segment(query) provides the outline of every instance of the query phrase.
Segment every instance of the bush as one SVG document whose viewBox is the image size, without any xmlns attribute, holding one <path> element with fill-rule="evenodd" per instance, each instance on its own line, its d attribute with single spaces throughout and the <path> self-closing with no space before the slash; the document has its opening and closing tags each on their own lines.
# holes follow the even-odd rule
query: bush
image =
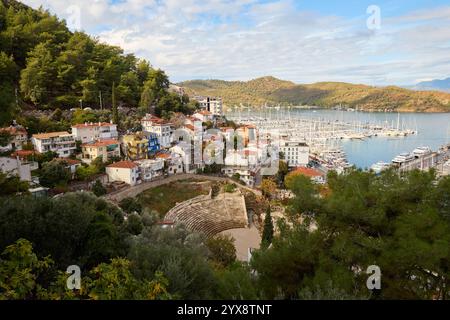
<svg viewBox="0 0 450 320">
<path fill-rule="evenodd" d="M 141 213 L 142 211 L 142 206 L 135 198 L 127 197 L 129 198 L 124 198 L 124 199 L 120 201 L 119 205 L 125 212 L 130 214 L 136 212 Z"/>
<path fill-rule="evenodd" d="M 228 193 L 233 193 L 235 191 L 236 187 L 236 185 L 234 184 L 226 184 L 224 187 L 224 191 Z"/>
</svg>

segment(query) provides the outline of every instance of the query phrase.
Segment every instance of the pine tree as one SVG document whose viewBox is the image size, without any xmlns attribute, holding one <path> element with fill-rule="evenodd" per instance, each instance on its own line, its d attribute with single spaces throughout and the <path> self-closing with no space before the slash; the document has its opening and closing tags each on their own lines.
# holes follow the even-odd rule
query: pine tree
<svg viewBox="0 0 450 320">
<path fill-rule="evenodd" d="M 267 207 L 264 223 L 264 227 L 262 236 L 261 247 L 264 249 L 268 248 L 272 242 L 273 239 L 274 229 L 273 223 L 271 215 L 271 211 L 270 206 Z"/>
<path fill-rule="evenodd" d="M 112 117 L 113 123 L 118 125 L 119 127 L 119 117 L 118 108 L 116 103 L 115 86 L 115 82 L 113 82 L 112 91 Z"/>
</svg>

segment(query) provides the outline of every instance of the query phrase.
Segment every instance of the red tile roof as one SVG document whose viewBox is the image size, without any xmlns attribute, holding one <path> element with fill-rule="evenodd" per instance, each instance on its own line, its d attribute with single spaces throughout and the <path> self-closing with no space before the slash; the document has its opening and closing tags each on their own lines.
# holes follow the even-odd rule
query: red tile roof
<svg viewBox="0 0 450 320">
<path fill-rule="evenodd" d="M 112 145 L 117 144 L 119 144 L 119 141 L 114 139 L 107 139 L 103 140 L 100 140 L 82 144 L 82 147 L 99 147 Z"/>
<path fill-rule="evenodd" d="M 33 150 L 18 150 L 11 154 L 12 157 L 18 157 L 20 158 L 29 156 L 34 154 L 38 154 L 38 152 Z"/>
<path fill-rule="evenodd" d="M 121 161 L 109 165 L 106 167 L 114 168 L 118 168 L 129 169 L 136 168 L 137 166 L 134 162 L 130 161 Z"/>
<path fill-rule="evenodd" d="M 301 174 L 310 177 L 320 177 L 325 175 L 321 172 L 317 170 L 310 168 L 302 167 L 298 167 L 293 173 Z"/>
<path fill-rule="evenodd" d="M 38 139 L 45 139 L 54 138 L 62 136 L 70 136 L 72 135 L 68 132 L 66 131 L 63 131 L 59 132 L 51 132 L 47 133 L 33 134 L 33 136 L 31 137 Z"/>
<path fill-rule="evenodd" d="M 164 159 L 170 159 L 171 157 L 171 155 L 167 153 L 159 153 L 154 157 Z"/>
<path fill-rule="evenodd" d="M 153 115 L 146 115 L 145 117 L 141 119 L 141 122 L 147 121 L 148 122 L 152 122 L 152 124 L 157 125 L 173 125 L 170 122 L 160 118 Z"/>
<path fill-rule="evenodd" d="M 23 127 L 12 126 L 8 127 L 0 128 L 0 132 L 4 132 L 5 131 L 10 132 L 8 133 L 12 135 L 23 134 L 27 134 L 27 131 Z"/>
</svg>

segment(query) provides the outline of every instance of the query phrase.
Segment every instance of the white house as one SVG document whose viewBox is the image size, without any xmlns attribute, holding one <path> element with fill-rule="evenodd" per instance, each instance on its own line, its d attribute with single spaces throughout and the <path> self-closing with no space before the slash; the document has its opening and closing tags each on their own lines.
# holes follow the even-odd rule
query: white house
<svg viewBox="0 0 450 320">
<path fill-rule="evenodd" d="M 309 162 L 309 157 L 310 149 L 308 145 L 304 142 L 292 141 L 280 141 L 279 150 L 281 152 L 284 154 L 284 157 L 289 167 L 293 167 L 306 166 Z"/>
<path fill-rule="evenodd" d="M 108 175 L 109 181 L 119 181 L 124 182 L 132 186 L 141 183 L 139 172 L 139 168 L 137 164 L 131 161 L 121 161 L 108 165 L 106 168 L 106 174 Z"/>
<path fill-rule="evenodd" d="M 20 157 L 15 158 L 9 157 L 0 157 L 0 171 L 8 175 L 16 175 L 23 181 L 31 181 L 31 168 L 30 163 L 23 162 L 18 158 Z"/>
<path fill-rule="evenodd" d="M 151 133 L 155 133 L 158 139 L 161 148 L 166 148 L 171 146 L 171 140 L 172 130 L 173 124 L 169 122 L 157 117 L 150 114 L 148 114 L 143 118 L 141 119 L 141 123 L 143 131 L 149 132 Z"/>
<path fill-rule="evenodd" d="M 36 151 L 43 153 L 50 151 L 58 153 L 58 157 L 69 157 L 73 153 L 76 148 L 75 138 L 69 132 L 63 131 L 65 132 L 54 132 L 38 134 L 34 134 L 32 137 L 32 142 Z"/>
<path fill-rule="evenodd" d="M 198 119 L 203 122 L 212 121 L 213 119 L 213 115 L 210 111 L 204 110 L 197 112 L 193 115 L 193 117 Z"/>
<path fill-rule="evenodd" d="M 82 141 L 82 143 L 86 143 L 99 140 L 108 139 L 117 139 L 118 137 L 117 125 L 112 123 L 101 122 L 95 123 L 87 123 L 82 124 L 77 124 L 72 126 L 72 133 L 76 140 Z"/>
</svg>

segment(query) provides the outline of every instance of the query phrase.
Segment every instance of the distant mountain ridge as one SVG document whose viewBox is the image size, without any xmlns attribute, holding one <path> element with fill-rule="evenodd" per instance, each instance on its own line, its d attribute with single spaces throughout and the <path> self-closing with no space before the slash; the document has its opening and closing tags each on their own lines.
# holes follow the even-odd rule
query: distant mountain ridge
<svg viewBox="0 0 450 320">
<path fill-rule="evenodd" d="M 419 83 L 414 86 L 413 85 L 413 89 L 418 90 L 437 90 L 441 91 L 450 92 L 450 77 L 441 80 L 439 79 L 428 81 L 424 81 Z"/>
<path fill-rule="evenodd" d="M 450 93 L 431 91 L 415 91 L 393 86 L 377 87 L 360 84 L 354 84 L 338 82 L 322 82 L 311 84 L 296 84 L 290 81 L 282 80 L 269 76 L 246 81 L 202 80 L 185 81 L 177 84 L 185 89 L 188 94 L 219 96 L 223 98 L 224 104 L 228 107 L 241 104 L 249 104 L 254 106 L 271 105 L 314 105 L 329 108 L 339 105 L 367 111 L 429 112 L 450 112 Z"/>
</svg>

